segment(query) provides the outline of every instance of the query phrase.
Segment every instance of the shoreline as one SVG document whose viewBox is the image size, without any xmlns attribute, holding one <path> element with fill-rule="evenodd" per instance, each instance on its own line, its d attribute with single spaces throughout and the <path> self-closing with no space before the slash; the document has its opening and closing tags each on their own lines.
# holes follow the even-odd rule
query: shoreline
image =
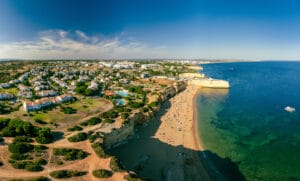
<svg viewBox="0 0 300 181">
<path fill-rule="evenodd" d="M 159 140 L 175 147 L 181 147 L 180 152 L 176 153 L 184 156 L 178 157 L 170 157 L 166 159 L 171 159 L 177 163 L 173 166 L 170 175 L 170 180 L 177 178 L 183 178 L 182 180 L 190 179 L 203 180 L 212 180 L 204 164 L 200 155 L 203 150 L 203 146 L 199 136 L 197 115 L 196 100 L 198 94 L 200 89 L 198 86 L 188 85 L 186 89 L 175 96 L 169 100 L 171 104 L 170 107 L 165 114 L 158 118 L 161 123 L 155 134 L 155 138 L 159 139 Z"/>
<path fill-rule="evenodd" d="M 197 103 L 197 97 L 199 93 L 199 91 L 198 89 L 195 95 L 194 93 L 193 100 L 193 132 L 195 144 L 195 148 L 196 146 L 199 150 L 200 151 L 204 151 L 204 149 L 201 139 L 200 141 L 200 136 L 198 128 L 199 124 L 198 125 L 198 120 Z"/>
</svg>

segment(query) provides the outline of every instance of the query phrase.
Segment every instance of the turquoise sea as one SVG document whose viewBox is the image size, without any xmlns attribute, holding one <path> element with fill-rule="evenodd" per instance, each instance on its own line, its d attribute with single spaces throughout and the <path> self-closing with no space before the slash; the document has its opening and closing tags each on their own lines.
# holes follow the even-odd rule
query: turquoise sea
<svg viewBox="0 0 300 181">
<path fill-rule="evenodd" d="M 197 98 L 198 122 L 200 138 L 205 149 L 217 155 L 221 158 L 229 160 L 236 165 L 241 175 L 247 180 L 300 180 L 300 62 L 254 62 L 250 63 L 231 63 L 209 64 L 203 65 L 205 74 L 210 77 L 228 80 L 232 87 L 228 90 L 217 90 L 203 89 L 200 93 Z M 222 174 L 230 176 L 229 181 L 236 177 L 222 171 L 226 169 L 226 165 L 219 165 L 212 161 L 214 167 L 219 169 Z M 287 106 L 291 106 L 296 108 L 296 112 L 288 112 L 283 109 Z"/>
</svg>

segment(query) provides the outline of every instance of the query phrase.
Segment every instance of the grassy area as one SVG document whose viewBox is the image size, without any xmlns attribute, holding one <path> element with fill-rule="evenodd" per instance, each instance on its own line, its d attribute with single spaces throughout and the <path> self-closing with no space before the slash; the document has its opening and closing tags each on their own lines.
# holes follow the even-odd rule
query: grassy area
<svg viewBox="0 0 300 181">
<path fill-rule="evenodd" d="M 5 117 L 14 118 L 30 121 L 34 123 L 34 120 L 38 119 L 43 121 L 47 123 L 60 123 L 69 124 L 65 126 L 69 127 L 68 128 L 78 124 L 83 121 L 81 120 L 88 116 L 96 115 L 104 111 L 108 108 L 107 102 L 108 101 L 102 98 L 88 98 L 86 99 L 78 100 L 75 102 L 67 104 L 61 104 L 65 107 L 69 107 L 73 108 L 77 110 L 77 112 L 73 114 L 65 114 L 63 111 L 62 113 L 60 107 L 58 106 L 52 110 L 51 110 L 44 112 L 41 111 L 28 113 L 23 110 L 21 107 L 19 111 L 15 111 L 9 114 L 5 115 Z M 110 103 L 109 106 L 111 106 Z"/>
<path fill-rule="evenodd" d="M 18 92 L 18 89 L 15 87 L 11 87 L 13 88 L 4 89 L 0 89 L 0 93 L 10 93 L 16 96 Z"/>
</svg>

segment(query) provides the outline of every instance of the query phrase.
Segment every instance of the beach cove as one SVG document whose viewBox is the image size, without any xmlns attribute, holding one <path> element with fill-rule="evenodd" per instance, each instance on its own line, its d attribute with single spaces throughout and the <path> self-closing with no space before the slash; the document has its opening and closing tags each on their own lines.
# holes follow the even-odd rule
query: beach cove
<svg viewBox="0 0 300 181">
<path fill-rule="evenodd" d="M 110 152 L 118 157 L 123 165 L 129 170 L 136 172 L 140 177 L 158 180 L 211 180 L 211 179 L 215 173 L 210 171 L 210 165 L 206 163 L 204 154 L 205 151 L 202 146 L 199 138 L 197 121 L 196 102 L 196 97 L 200 90 L 199 86 L 188 85 L 186 89 L 164 103 L 155 117 L 155 118 L 143 126 L 137 127 L 134 135 L 130 138 L 126 144 L 123 144 L 111 149 Z"/>
</svg>

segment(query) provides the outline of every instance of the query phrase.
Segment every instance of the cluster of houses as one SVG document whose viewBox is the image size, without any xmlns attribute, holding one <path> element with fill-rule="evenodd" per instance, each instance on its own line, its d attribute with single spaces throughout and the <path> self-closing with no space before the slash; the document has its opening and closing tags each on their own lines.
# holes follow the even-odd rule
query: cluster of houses
<svg viewBox="0 0 300 181">
<path fill-rule="evenodd" d="M 17 79 L 11 80 L 8 82 L 4 83 L 0 83 L 0 88 L 9 88 L 13 86 L 15 84 L 21 83 L 22 82 L 26 80 L 30 75 L 30 74 L 31 73 L 27 72 L 23 74 Z"/>
<path fill-rule="evenodd" d="M 8 93 L 0 93 L 0 100 L 7 100 L 15 98 L 14 97 L 12 94 Z"/>
<path fill-rule="evenodd" d="M 50 105 L 57 104 L 70 101 L 74 99 L 74 97 L 70 95 L 65 94 L 63 95 L 62 95 L 54 97 L 48 97 L 42 98 L 32 101 L 23 101 L 23 107 L 26 112 L 37 111 L 50 106 Z"/>
</svg>

